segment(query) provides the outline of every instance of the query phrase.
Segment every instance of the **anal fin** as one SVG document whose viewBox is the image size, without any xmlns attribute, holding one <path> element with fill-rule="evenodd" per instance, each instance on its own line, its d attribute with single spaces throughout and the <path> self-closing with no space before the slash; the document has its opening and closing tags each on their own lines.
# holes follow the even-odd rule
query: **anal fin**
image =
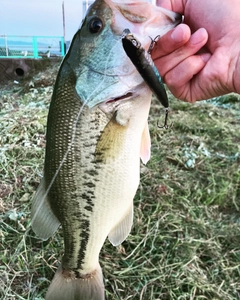
<svg viewBox="0 0 240 300">
<path fill-rule="evenodd" d="M 110 232 L 108 236 L 109 241 L 111 242 L 113 246 L 117 246 L 119 245 L 126 239 L 130 232 L 132 227 L 133 221 L 133 206 L 132 204 L 129 210 L 125 216 Z"/>
<path fill-rule="evenodd" d="M 58 228 L 60 224 L 59 220 L 57 218 L 54 214 L 51 208 L 50 204 L 48 200 L 48 196 L 46 190 L 46 186 L 44 178 L 41 181 L 36 193 L 33 199 L 33 201 L 31 213 L 31 225 L 33 230 L 41 239 L 46 240 L 55 233 Z"/>
</svg>

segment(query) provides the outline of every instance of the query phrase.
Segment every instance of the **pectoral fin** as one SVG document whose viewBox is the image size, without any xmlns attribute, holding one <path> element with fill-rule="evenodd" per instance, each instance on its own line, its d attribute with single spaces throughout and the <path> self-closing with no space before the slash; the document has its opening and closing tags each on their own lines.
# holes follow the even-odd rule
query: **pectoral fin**
<svg viewBox="0 0 240 300">
<path fill-rule="evenodd" d="M 50 204 L 48 200 L 48 196 L 46 192 L 46 186 L 44 178 L 43 178 L 34 197 L 32 206 L 31 215 L 31 225 L 33 230 L 41 239 L 46 240 L 55 233 L 58 228 L 60 224 L 59 220 L 57 218 L 54 214 L 51 208 Z"/>
<path fill-rule="evenodd" d="M 143 131 L 142 135 L 140 151 L 140 157 L 143 163 L 144 164 L 145 164 L 149 161 L 151 154 L 151 142 L 149 130 L 148 126 L 148 122 L 147 121 Z"/>
<path fill-rule="evenodd" d="M 125 216 L 111 231 L 108 236 L 109 241 L 111 242 L 113 246 L 117 246 L 121 244 L 127 237 L 129 234 L 130 233 L 133 222 L 133 206 L 132 204 L 129 210 Z"/>
</svg>

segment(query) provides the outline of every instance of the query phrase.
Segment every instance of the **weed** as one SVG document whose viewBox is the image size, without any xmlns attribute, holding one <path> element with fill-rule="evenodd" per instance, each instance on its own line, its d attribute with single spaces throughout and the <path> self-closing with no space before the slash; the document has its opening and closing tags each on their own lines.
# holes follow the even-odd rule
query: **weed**
<svg viewBox="0 0 240 300">
<path fill-rule="evenodd" d="M 238 95 L 233 94 L 224 98 L 221 105 L 221 98 L 192 105 L 177 100 L 171 97 L 171 111 L 169 117 L 170 130 L 158 129 L 157 124 L 164 111 L 154 98 L 149 118 L 152 143 L 152 157 L 149 163 L 141 166 L 141 182 L 134 200 L 134 225 L 128 239 L 115 249 L 107 240 L 101 252 L 100 259 L 105 279 L 106 295 L 107 300 L 125 300 L 129 299 L 152 300 L 218 299 L 231 300 L 240 299 L 240 100 Z M 0 258 L 0 298 L 5 300 L 18 299 L 42 300 L 57 268 L 63 253 L 62 231 L 44 243 L 35 236 L 30 227 L 30 216 L 31 200 L 40 180 L 43 166 L 47 112 L 52 90 L 51 79 L 49 85 L 28 89 L 24 86 L 25 94 L 9 88 L 0 91 L 0 132 Z"/>
</svg>

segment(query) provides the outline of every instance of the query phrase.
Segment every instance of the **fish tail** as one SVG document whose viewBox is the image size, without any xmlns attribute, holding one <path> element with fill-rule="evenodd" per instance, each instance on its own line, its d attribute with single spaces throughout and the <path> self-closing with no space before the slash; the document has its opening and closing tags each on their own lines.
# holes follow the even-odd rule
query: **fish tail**
<svg viewBox="0 0 240 300">
<path fill-rule="evenodd" d="M 98 267 L 91 275 L 86 275 L 85 278 L 72 278 L 65 275 L 63 270 L 61 266 L 60 266 L 55 275 L 47 292 L 45 300 L 105 300 L 104 293 L 104 288 L 102 272 L 100 265 Z"/>
</svg>

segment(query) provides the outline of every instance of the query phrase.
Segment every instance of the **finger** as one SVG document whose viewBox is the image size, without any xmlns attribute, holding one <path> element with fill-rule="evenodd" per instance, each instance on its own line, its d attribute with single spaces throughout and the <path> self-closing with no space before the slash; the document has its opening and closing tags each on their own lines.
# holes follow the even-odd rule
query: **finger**
<svg viewBox="0 0 240 300">
<path fill-rule="evenodd" d="M 165 8 L 176 12 L 182 14 L 184 14 L 184 8 L 185 4 L 183 2 L 185 1 L 173 0 L 157 0 L 156 3 L 157 6 L 161 6 Z"/>
<path fill-rule="evenodd" d="M 157 6 L 160 6 L 165 8 L 169 10 L 173 10 L 172 9 L 171 1 L 167 0 L 157 0 L 156 3 Z"/>
<path fill-rule="evenodd" d="M 189 27 L 185 24 L 180 24 L 175 28 L 164 35 L 159 39 L 156 45 L 153 49 L 151 53 L 153 60 L 157 59 L 159 57 L 164 56 L 176 50 L 182 46 L 187 43 L 191 36 L 191 32 Z"/>
<path fill-rule="evenodd" d="M 178 98 L 186 101 L 193 102 L 198 101 L 196 100 L 204 99 L 206 93 L 200 89 L 198 90 L 198 94 L 196 95 L 192 93 L 192 83 L 191 81 L 194 76 L 199 73 L 206 64 L 206 63 L 210 58 L 212 54 L 206 53 L 204 54 L 191 56 L 187 58 L 173 69 L 168 72 L 164 77 L 164 81 L 168 86 L 172 93 Z"/>
<path fill-rule="evenodd" d="M 207 33 L 205 29 L 201 28 L 192 35 L 187 43 L 177 49 L 173 52 L 156 60 L 155 59 L 155 64 L 157 67 L 162 77 L 164 77 L 167 72 L 174 68 L 183 61 L 187 59 L 189 57 L 195 54 L 206 44 L 208 37 Z"/>
</svg>

